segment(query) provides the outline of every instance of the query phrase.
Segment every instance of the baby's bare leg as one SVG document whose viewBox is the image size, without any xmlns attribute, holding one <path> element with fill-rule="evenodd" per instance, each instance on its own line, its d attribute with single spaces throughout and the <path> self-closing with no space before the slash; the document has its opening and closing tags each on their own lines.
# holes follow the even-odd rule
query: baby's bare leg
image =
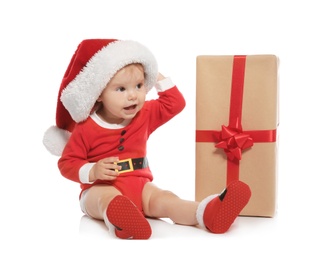
<svg viewBox="0 0 316 260">
<path fill-rule="evenodd" d="M 187 225 L 197 225 L 196 213 L 199 203 L 194 201 L 183 200 L 173 193 L 169 191 L 163 190 L 159 188 L 152 183 L 147 183 L 144 188 L 142 195 L 143 201 L 143 207 L 145 215 L 149 217 L 160 218 L 170 218 L 174 222 L 178 224 Z"/>
<path fill-rule="evenodd" d="M 95 219 L 104 220 L 104 217 L 105 211 L 108 206 L 108 205 L 112 199 L 116 196 L 121 194 L 115 187 L 107 185 L 96 185 L 92 187 L 87 191 L 87 192 L 85 200 L 85 207 L 88 214 L 90 216 Z"/>
</svg>

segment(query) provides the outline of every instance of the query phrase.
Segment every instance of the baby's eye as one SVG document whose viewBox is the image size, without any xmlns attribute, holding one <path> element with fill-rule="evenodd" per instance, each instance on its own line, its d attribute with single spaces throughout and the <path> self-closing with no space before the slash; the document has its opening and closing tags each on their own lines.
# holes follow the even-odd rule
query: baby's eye
<svg viewBox="0 0 316 260">
<path fill-rule="evenodd" d="M 121 92 L 125 91 L 125 87 L 119 87 L 118 86 L 117 91 Z"/>
<path fill-rule="evenodd" d="M 137 89 L 141 89 L 143 86 L 142 82 L 141 84 L 140 82 L 136 87 Z"/>
</svg>

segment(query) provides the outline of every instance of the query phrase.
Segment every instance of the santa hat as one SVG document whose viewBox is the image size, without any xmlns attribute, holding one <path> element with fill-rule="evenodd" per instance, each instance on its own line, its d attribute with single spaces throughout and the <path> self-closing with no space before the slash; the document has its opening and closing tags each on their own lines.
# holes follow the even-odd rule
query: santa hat
<svg viewBox="0 0 316 260">
<path fill-rule="evenodd" d="M 78 46 L 70 62 L 62 80 L 58 95 L 56 114 L 56 125 L 49 128 L 44 135 L 43 142 L 48 151 L 55 155 L 60 156 L 67 142 L 76 123 L 82 122 L 88 118 L 98 98 L 116 72 L 127 65 L 134 63 L 139 63 L 143 65 L 145 74 L 145 85 L 148 92 L 156 83 L 158 72 L 158 68 L 156 60 L 152 53 L 144 46 L 137 42 L 127 40 L 125 41 L 113 39 L 88 39 L 82 41 Z"/>
</svg>

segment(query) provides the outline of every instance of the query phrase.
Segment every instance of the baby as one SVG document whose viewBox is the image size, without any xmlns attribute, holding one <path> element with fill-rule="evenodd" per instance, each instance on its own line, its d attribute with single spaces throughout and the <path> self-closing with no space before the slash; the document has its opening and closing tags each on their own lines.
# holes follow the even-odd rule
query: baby
<svg viewBox="0 0 316 260">
<path fill-rule="evenodd" d="M 227 231 L 251 197 L 249 186 L 240 181 L 231 182 L 222 193 L 211 195 L 200 202 L 184 200 L 170 191 L 162 189 L 153 184 L 153 177 L 146 155 L 146 147 L 149 136 L 159 127 L 181 112 L 185 106 L 185 101 L 179 90 L 168 77 L 164 77 L 158 70 L 156 59 L 146 47 L 137 42 L 111 39 L 89 39 L 81 42 L 73 56 L 63 78 L 58 95 L 56 118 L 56 125 L 46 131 L 43 142 L 47 149 L 52 153 L 59 156 L 58 166 L 62 175 L 70 180 L 80 183 L 81 191 L 79 198 L 82 211 L 92 218 L 103 220 L 113 235 L 123 239 L 149 239 L 152 233 L 150 225 L 146 218 L 170 218 L 175 224 L 199 226 L 213 233 L 223 233 Z M 157 90 L 158 99 L 147 101 L 145 96 L 153 87 Z"/>
</svg>

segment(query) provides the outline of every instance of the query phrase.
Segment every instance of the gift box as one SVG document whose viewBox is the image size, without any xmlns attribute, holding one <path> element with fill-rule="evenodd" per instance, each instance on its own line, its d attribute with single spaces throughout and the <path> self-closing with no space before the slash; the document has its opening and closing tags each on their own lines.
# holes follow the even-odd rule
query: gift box
<svg viewBox="0 0 316 260">
<path fill-rule="evenodd" d="M 277 179 L 277 145 L 278 137 L 277 133 L 278 121 L 278 58 L 274 55 L 226 55 L 220 56 L 203 55 L 197 56 L 196 65 L 196 170 L 195 197 L 198 202 L 212 194 L 221 193 L 229 182 L 236 180 L 241 180 L 250 186 L 252 193 L 251 199 L 239 215 L 250 216 L 273 217 L 276 211 Z"/>
</svg>

